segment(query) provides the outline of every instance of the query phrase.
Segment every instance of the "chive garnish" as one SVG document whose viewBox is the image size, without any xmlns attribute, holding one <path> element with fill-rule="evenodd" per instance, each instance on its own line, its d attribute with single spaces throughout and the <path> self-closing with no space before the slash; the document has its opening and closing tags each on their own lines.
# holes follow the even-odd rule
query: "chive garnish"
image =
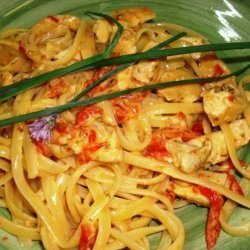
<svg viewBox="0 0 250 250">
<path fill-rule="evenodd" d="M 107 66 L 119 65 L 120 64 L 138 62 L 136 61 L 143 60 L 154 59 L 163 57 L 170 56 L 200 52 L 219 51 L 223 50 L 227 50 L 250 49 L 250 42 L 236 42 L 234 43 L 226 43 L 210 44 L 177 48 L 166 49 L 162 50 L 155 50 L 132 54 L 109 58 L 100 59 L 98 55 L 90 58 L 83 61 L 78 62 L 67 67 L 43 74 L 2 88 L 0 90 L 0 101 L 6 100 L 13 96 L 33 87 L 52 79 L 58 77 L 80 70 L 88 70 L 102 67 Z M 95 59 L 95 62 L 91 61 Z M 12 85 L 14 89 L 11 88 Z"/>
<path fill-rule="evenodd" d="M 134 63 L 127 63 L 117 67 L 113 70 L 109 72 L 97 80 L 81 92 L 70 101 L 73 102 L 78 100 L 89 92 L 93 89 L 99 85 L 104 81 L 116 74 L 120 72 L 128 67 Z M 159 49 L 164 47 L 184 36 L 188 34 L 186 32 L 182 32 L 164 41 L 149 49 L 149 51 Z"/>
<path fill-rule="evenodd" d="M 16 95 L 41 84 L 47 81 L 67 74 L 85 70 L 94 69 L 107 66 L 117 66 L 116 68 L 99 79 L 79 94 L 72 100 L 66 104 L 18 116 L 6 119 L 0 121 L 0 127 L 7 126 L 19 122 L 21 122 L 48 115 L 61 112 L 68 109 L 80 106 L 84 106 L 126 95 L 147 90 L 159 89 L 182 84 L 208 82 L 212 82 L 228 78 L 232 76 L 241 74 L 248 69 L 250 64 L 243 68 L 230 74 L 214 78 L 200 78 L 176 81 L 167 82 L 143 86 L 101 95 L 91 98 L 78 101 L 81 97 L 110 77 L 124 69 L 130 65 L 141 60 L 147 60 L 170 56 L 193 53 L 200 52 L 243 49 L 250 49 L 250 42 L 223 43 L 215 44 L 210 44 L 177 48 L 166 49 L 158 50 L 185 34 L 181 33 L 145 52 L 138 53 L 109 58 L 110 54 L 118 42 L 124 28 L 113 18 L 104 14 L 92 12 L 87 12 L 84 14 L 100 16 L 113 22 L 119 27 L 113 39 L 104 52 L 66 67 L 42 74 L 13 84 L 5 87 L 0 88 L 0 102 L 8 99 Z"/>
<path fill-rule="evenodd" d="M 130 63 L 135 62 L 141 60 L 155 59 L 163 57 L 185 54 L 200 52 L 220 51 L 227 50 L 228 50 L 250 49 L 250 42 L 235 42 L 233 43 L 224 43 L 210 44 L 193 46 L 173 48 L 163 50 L 159 50 L 149 51 L 137 53 L 115 57 L 107 59 L 104 59 L 97 62 L 93 65 L 86 66 L 85 70 L 102 67 L 105 66 L 111 66 L 119 64 Z"/>
<path fill-rule="evenodd" d="M 104 52 L 98 54 L 79 62 L 73 64 L 67 67 L 59 69 L 49 72 L 24 80 L 15 83 L 4 87 L 0 88 L 0 102 L 7 100 L 10 98 L 27 90 L 42 84 L 47 81 L 67 74 L 72 73 L 88 65 L 92 65 L 96 62 L 109 57 L 114 48 L 117 44 L 120 38 L 123 31 L 122 25 L 115 19 L 110 16 L 104 14 L 91 12 L 92 15 L 100 16 L 111 21 L 115 23 L 118 28 L 111 42 L 107 47 Z M 88 12 L 85 13 L 88 14 Z"/>
<path fill-rule="evenodd" d="M 28 120 L 33 119 L 52 114 L 59 113 L 71 108 L 80 107 L 89 105 L 97 103 L 103 101 L 119 97 L 126 95 L 144 91 L 149 90 L 161 89 L 163 88 L 180 85 L 194 83 L 201 83 L 213 82 L 225 79 L 234 76 L 244 73 L 248 69 L 250 68 L 250 64 L 242 68 L 229 74 L 214 78 L 203 78 L 189 79 L 176 81 L 166 82 L 138 87 L 124 90 L 110 93 L 86 99 L 79 101 L 70 102 L 66 104 L 46 109 L 25 114 L 2 120 L 0 120 L 0 127 L 11 125 L 19 122 L 23 122 Z"/>
<path fill-rule="evenodd" d="M 110 55 L 117 44 L 120 38 L 123 31 L 123 27 L 117 20 L 110 16 L 105 14 L 93 12 L 91 12 L 89 11 L 84 14 L 89 15 L 99 16 L 110 21 L 115 23 L 118 28 L 118 29 L 112 41 L 109 46 L 108 46 L 104 52 L 105 53 L 105 57 L 109 57 L 109 55 Z"/>
</svg>

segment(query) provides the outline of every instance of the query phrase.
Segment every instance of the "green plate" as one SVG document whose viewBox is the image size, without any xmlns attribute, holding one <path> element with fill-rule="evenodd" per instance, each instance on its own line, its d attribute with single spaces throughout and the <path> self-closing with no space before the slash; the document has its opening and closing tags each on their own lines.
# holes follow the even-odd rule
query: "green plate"
<svg viewBox="0 0 250 250">
<path fill-rule="evenodd" d="M 120 0 L 63 0 L 0 0 L 0 29 L 4 29 L 12 27 L 29 27 L 44 16 L 64 13 L 68 13 L 76 15 L 82 15 L 85 11 L 89 10 L 108 13 L 117 9 L 135 5 L 151 7 L 157 14 L 157 20 L 171 22 L 185 26 L 198 32 L 208 38 L 213 43 L 225 41 L 229 42 L 244 41 L 250 41 L 250 0 L 149 0 L 145 1 L 139 0 L 128 0 L 124 1 Z M 201 250 L 206 249 L 205 240 L 205 228 L 207 209 L 191 205 L 176 212 L 183 222 L 186 230 L 185 250 Z M 215 249 L 220 250 L 250 250 L 250 237 L 231 237 L 221 231 L 220 238 Z M 43 249 L 41 245 L 37 242 L 33 244 L 25 244 L 21 243 L 13 236 L 1 230 L 0 231 L 0 250 L 5 249 L 16 250 Z M 241 51 L 223 52 L 219 54 L 229 65 L 233 69 L 237 69 L 250 62 L 250 50 Z M 231 223 L 239 224 L 243 220 L 250 217 L 250 210 L 241 208 L 236 210 L 231 219 Z M 150 236 L 153 250 L 156 246 L 159 239 L 159 235 Z M 7 212 L 2 208 L 1 214 L 8 217 Z M 8 237 L 7 241 L 5 237 Z"/>
</svg>

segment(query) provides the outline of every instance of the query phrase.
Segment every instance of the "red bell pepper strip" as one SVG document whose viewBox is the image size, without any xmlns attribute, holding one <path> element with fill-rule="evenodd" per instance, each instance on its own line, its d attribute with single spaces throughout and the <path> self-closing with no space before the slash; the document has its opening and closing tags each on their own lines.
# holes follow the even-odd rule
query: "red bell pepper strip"
<svg viewBox="0 0 250 250">
<path fill-rule="evenodd" d="M 82 224 L 81 227 L 81 235 L 78 249 L 81 250 L 91 250 L 93 247 L 95 243 L 96 238 L 96 234 L 93 230 L 90 225 L 86 224 Z"/>
<path fill-rule="evenodd" d="M 199 186 L 199 190 L 201 194 L 208 198 L 210 202 L 210 208 L 207 220 L 206 229 L 206 240 L 207 248 L 208 250 L 213 248 L 218 240 L 221 229 L 219 219 L 222 209 L 224 202 L 222 195 L 210 189 L 205 187 Z"/>
</svg>

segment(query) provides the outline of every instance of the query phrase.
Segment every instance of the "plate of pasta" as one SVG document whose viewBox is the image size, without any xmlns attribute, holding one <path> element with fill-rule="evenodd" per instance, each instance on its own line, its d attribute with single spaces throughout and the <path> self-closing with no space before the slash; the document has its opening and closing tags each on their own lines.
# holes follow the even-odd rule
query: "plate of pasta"
<svg viewBox="0 0 250 250">
<path fill-rule="evenodd" d="M 2 0 L 0 11 L 0 249 L 21 250 L 61 249 L 100 250 L 128 249 L 139 250 L 169 250 L 237 249 L 246 250 L 250 248 L 250 143 L 250 49 L 249 20 L 250 4 L 246 1 L 236 2 L 232 0 L 215 1 L 183 0 L 128 1 L 74 0 Z"/>
</svg>

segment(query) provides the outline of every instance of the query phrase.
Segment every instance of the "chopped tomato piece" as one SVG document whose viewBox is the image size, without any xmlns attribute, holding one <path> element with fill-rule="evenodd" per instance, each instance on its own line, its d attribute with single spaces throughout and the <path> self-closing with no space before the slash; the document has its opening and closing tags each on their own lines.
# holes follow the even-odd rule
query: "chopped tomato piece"
<svg viewBox="0 0 250 250">
<path fill-rule="evenodd" d="M 117 66 L 112 66 L 108 67 L 103 67 L 99 69 L 96 69 L 92 78 L 92 79 L 87 80 L 85 83 L 85 87 L 87 87 L 91 85 L 96 81 L 114 69 Z M 111 79 L 101 83 L 101 84 L 97 86 L 88 93 L 88 96 L 92 97 L 101 92 L 102 92 L 107 89 L 115 85 L 116 84 L 116 80 L 113 78 L 111 78 Z"/>
<path fill-rule="evenodd" d="M 199 186 L 199 190 L 201 194 L 208 198 L 210 202 L 210 208 L 207 220 L 206 231 L 206 239 L 207 249 L 212 249 L 215 245 L 218 239 L 221 229 L 219 219 L 224 202 L 222 195 L 210 189 L 205 187 Z"/>
<path fill-rule="evenodd" d="M 223 75 L 224 71 L 222 67 L 221 68 L 220 64 L 216 64 L 213 68 L 214 73 L 213 73 L 212 77 L 218 77 Z"/>
<path fill-rule="evenodd" d="M 160 160 L 164 160 L 164 157 L 168 157 L 172 155 L 167 151 L 165 145 L 167 141 L 167 140 L 175 138 L 180 138 L 184 141 L 188 141 L 199 136 L 200 134 L 194 131 L 188 129 L 184 129 L 173 127 L 167 127 L 153 132 L 150 144 L 147 147 L 145 153 L 146 156 L 151 156 L 155 158 Z"/>
<path fill-rule="evenodd" d="M 61 120 L 59 120 L 56 124 L 54 129 L 57 130 L 60 134 L 64 134 L 64 135 L 69 133 L 69 128 L 65 122 Z"/>
<path fill-rule="evenodd" d="M 148 147 L 145 155 L 148 156 L 150 156 L 156 159 L 160 160 L 164 160 L 165 157 L 168 157 L 172 155 L 167 151 L 165 147 L 157 147 L 159 148 L 155 147 Z"/>
<path fill-rule="evenodd" d="M 142 92 L 129 95 L 112 99 L 111 101 L 115 111 L 115 116 L 118 123 L 121 123 L 126 121 L 137 116 L 138 113 L 140 108 L 141 102 L 145 99 L 148 94 L 147 90 L 146 92 Z"/>
<path fill-rule="evenodd" d="M 52 156 L 52 153 L 50 149 L 46 143 L 47 142 L 44 142 L 40 140 L 38 141 L 34 140 L 34 141 L 36 145 L 36 147 L 38 151 L 39 152 L 45 156 L 48 157 Z"/>
<path fill-rule="evenodd" d="M 82 149 L 81 153 L 76 156 L 77 161 L 79 164 L 83 164 L 88 162 L 91 161 L 92 158 L 91 155 L 102 147 L 106 145 L 107 144 L 106 142 L 100 143 L 96 143 L 96 139 L 97 139 L 96 133 L 94 130 L 90 130 L 88 133 L 88 144 L 82 148 Z"/>
<path fill-rule="evenodd" d="M 200 135 L 204 134 L 204 130 L 202 120 L 197 120 L 193 125 L 191 129 L 191 130 L 200 134 Z"/>
<path fill-rule="evenodd" d="M 82 224 L 81 227 L 81 235 L 79 245 L 79 250 L 91 250 L 95 244 L 96 236 L 95 232 L 93 232 L 93 230 L 90 225 L 86 224 Z"/>
<path fill-rule="evenodd" d="M 187 122 L 187 118 L 185 114 L 183 112 L 179 112 L 178 111 L 177 116 L 186 122 Z"/>
<path fill-rule="evenodd" d="M 233 163 L 232 164 L 231 160 L 227 160 L 223 161 L 217 164 L 220 166 L 219 172 L 231 172 L 235 170 Z"/>
<path fill-rule="evenodd" d="M 165 146 L 166 141 L 161 139 L 161 138 L 157 136 L 153 136 L 156 134 L 153 134 L 151 140 L 150 144 L 147 146 L 145 155 L 148 156 L 150 156 L 159 160 L 164 160 L 165 156 L 166 157 L 172 156 L 171 155 L 167 150 Z"/>
<path fill-rule="evenodd" d="M 172 127 L 168 127 L 158 130 L 156 130 L 152 135 L 152 140 L 154 143 L 155 144 L 160 142 L 165 144 L 166 140 L 171 139 L 177 138 L 181 138 L 184 141 L 188 141 L 195 138 L 199 136 L 199 133 L 196 132 L 189 129 L 184 129 Z"/>
<path fill-rule="evenodd" d="M 91 130 L 89 136 L 89 143 L 94 143 L 96 140 L 96 132 L 93 130 Z"/>
<path fill-rule="evenodd" d="M 26 51 L 26 47 L 25 49 L 24 44 L 22 40 L 19 42 L 19 50 L 21 53 L 22 54 L 26 56 L 27 55 Z"/>
<path fill-rule="evenodd" d="M 235 98 L 235 97 L 232 93 L 228 98 L 230 102 L 234 102 Z"/>
<path fill-rule="evenodd" d="M 87 151 L 85 150 L 83 150 L 80 154 L 76 156 L 76 161 L 80 164 L 84 164 L 89 162 L 90 160 L 91 162 L 91 157 Z"/>
<path fill-rule="evenodd" d="M 49 83 L 48 97 L 51 98 L 56 98 L 62 94 L 63 94 L 64 90 L 64 82 L 62 78 L 58 78 L 51 80 Z"/>
<path fill-rule="evenodd" d="M 173 204 L 175 200 L 175 196 L 174 192 L 169 191 L 166 191 L 162 192 L 163 195 L 168 198 L 171 203 Z"/>
<path fill-rule="evenodd" d="M 77 118 L 76 123 L 77 125 L 81 125 L 88 120 L 94 115 L 102 115 L 102 109 L 99 108 L 94 106 L 85 106 L 87 107 L 83 107 L 77 114 Z"/>
<path fill-rule="evenodd" d="M 115 116 L 118 123 L 122 123 L 122 122 L 126 121 L 128 116 L 126 112 L 126 108 L 121 107 L 119 104 L 115 104 Z"/>
</svg>

